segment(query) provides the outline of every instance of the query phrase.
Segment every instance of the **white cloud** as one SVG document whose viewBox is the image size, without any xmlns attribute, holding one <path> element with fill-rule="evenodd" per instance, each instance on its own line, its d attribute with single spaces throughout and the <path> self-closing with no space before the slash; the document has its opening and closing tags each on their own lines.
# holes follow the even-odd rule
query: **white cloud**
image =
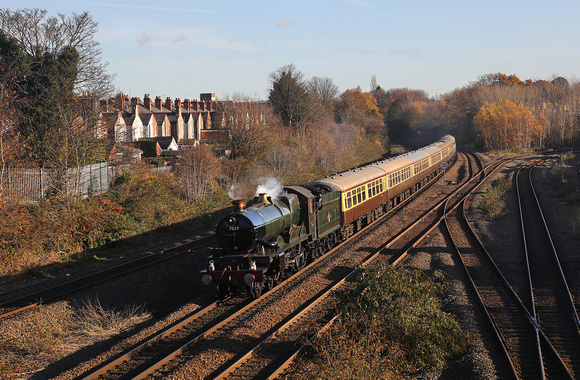
<svg viewBox="0 0 580 380">
<path fill-rule="evenodd" d="M 185 49 L 189 46 L 202 46 L 210 48 L 233 51 L 244 52 L 252 52 L 259 51 L 260 49 L 248 43 L 232 38 L 223 37 L 213 33 L 213 31 L 194 28 L 178 28 L 180 29 L 167 30 L 157 38 L 161 41 L 171 41 L 171 43 L 167 42 L 162 43 L 165 48 L 180 49 Z"/>
<path fill-rule="evenodd" d="M 276 27 L 284 28 L 287 27 L 294 25 L 294 22 L 289 20 L 284 20 L 286 19 L 279 21 L 276 23 Z"/>
<path fill-rule="evenodd" d="M 176 43 L 183 42 L 188 40 L 187 36 L 182 32 L 181 32 L 175 36 L 172 41 L 172 42 Z"/>
<path fill-rule="evenodd" d="M 177 12 L 200 13 L 212 13 L 215 11 L 203 10 L 199 9 L 179 8 L 163 7 L 159 7 L 139 5 L 117 4 L 104 3 L 84 2 L 63 2 L 64 4 L 68 4 L 88 6 L 98 6 L 107 7 L 126 8 L 147 10 L 162 11 Z"/>
<path fill-rule="evenodd" d="M 401 48 L 396 48 L 398 49 L 391 49 L 391 54 L 398 55 L 405 55 L 409 53 L 405 50 Z"/>
<path fill-rule="evenodd" d="M 152 37 L 143 33 L 141 37 L 136 40 L 138 44 L 138 47 L 141 48 L 151 43 L 152 41 Z"/>
<path fill-rule="evenodd" d="M 169 29 L 152 35 L 141 31 L 141 36 L 135 39 L 139 48 L 144 48 L 148 46 L 154 46 L 165 49 L 172 50 L 182 50 L 203 47 L 229 51 L 246 52 L 255 52 L 263 50 L 249 43 L 232 38 L 223 37 L 213 33 L 213 31 L 194 28 L 181 28 L 177 29 Z M 106 32 L 100 36 L 102 39 L 113 40 L 115 36 Z M 139 35 L 138 31 L 126 30 L 125 34 L 134 35 Z"/>
</svg>

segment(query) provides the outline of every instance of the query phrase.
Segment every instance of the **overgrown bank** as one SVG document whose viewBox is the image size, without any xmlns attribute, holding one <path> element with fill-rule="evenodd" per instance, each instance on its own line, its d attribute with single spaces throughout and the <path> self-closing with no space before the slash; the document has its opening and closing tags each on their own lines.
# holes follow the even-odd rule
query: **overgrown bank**
<svg viewBox="0 0 580 380">
<path fill-rule="evenodd" d="M 48 196 L 39 204 L 29 204 L 22 202 L 0 202 L 0 216 L 4 222 L 0 226 L 0 276 L 9 276 L 29 272 L 35 275 L 46 274 L 48 264 L 69 262 L 88 257 L 99 257 L 139 249 L 174 239 L 189 238 L 215 224 L 222 213 L 229 209 L 231 200 L 228 192 L 235 188 L 237 192 L 236 197 L 248 198 L 253 196 L 258 184 L 272 171 L 260 160 L 249 161 L 245 158 L 219 159 L 211 154 L 200 154 L 189 161 L 185 154 L 175 172 L 155 172 L 143 164 L 134 165 L 130 171 L 118 177 L 108 192 L 99 196 L 86 199 L 55 193 Z M 327 166 L 312 161 L 316 156 L 306 154 L 307 143 L 293 141 L 298 145 L 285 168 L 270 178 L 282 184 L 300 184 L 380 157 L 385 153 L 382 144 L 376 144 L 363 137 L 358 144 L 366 144 L 365 148 L 348 154 L 345 149 L 336 149 L 328 157 L 334 164 Z M 201 178 L 191 175 L 200 164 L 206 178 Z M 334 155 L 341 155 L 346 158 L 341 165 Z M 210 152 L 208 146 L 195 149 Z"/>
<path fill-rule="evenodd" d="M 300 378 L 332 379 L 341 378 L 357 379 L 406 378 L 426 367 L 441 368 L 447 359 L 462 353 L 466 346 L 468 337 L 454 317 L 442 311 L 439 298 L 450 290 L 442 272 L 436 272 L 431 280 L 420 271 L 386 266 L 362 271 L 358 279 L 364 291 L 357 290 L 340 293 L 341 302 L 338 307 L 340 319 L 323 333 L 312 339 L 309 344 L 311 354 L 298 368 L 296 376 Z"/>
<path fill-rule="evenodd" d="M 100 196 L 86 199 L 54 194 L 47 197 L 39 204 L 30 204 L 15 202 L 0 203 L 0 216 L 4 222 L 0 227 L 0 277 L 28 272 L 38 274 L 42 267 L 52 263 L 72 261 L 86 257 L 97 257 L 118 252 L 126 252 L 128 248 L 139 249 L 181 235 L 191 234 L 205 228 L 207 221 L 216 212 L 227 205 L 228 199 L 226 192 L 216 192 L 204 199 L 196 202 L 187 202 L 180 193 L 179 185 L 174 174 L 153 172 L 144 166 L 136 165 L 131 172 L 118 178 L 110 191 Z M 137 236 L 141 239 L 130 239 Z"/>
</svg>

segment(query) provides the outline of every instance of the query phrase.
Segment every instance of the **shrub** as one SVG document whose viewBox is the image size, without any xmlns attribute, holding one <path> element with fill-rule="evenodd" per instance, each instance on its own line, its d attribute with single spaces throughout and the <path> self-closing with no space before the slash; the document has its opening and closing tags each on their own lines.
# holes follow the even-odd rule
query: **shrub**
<svg viewBox="0 0 580 380">
<path fill-rule="evenodd" d="M 164 227 L 176 226 L 175 231 L 182 234 L 185 228 L 190 233 L 192 228 L 206 229 L 215 211 L 230 204 L 225 191 L 216 191 L 192 202 L 186 202 L 178 180 L 173 173 L 154 173 L 145 165 L 136 165 L 132 171 L 117 177 L 110 191 L 100 196 L 85 199 L 54 193 L 43 199 L 38 205 L 32 205 L 21 202 L 0 202 L 0 218 L 4 221 L 0 226 L 0 276 L 10 275 L 32 271 L 37 274 L 34 268 L 55 262 L 67 261 L 75 257 L 82 257 L 87 250 L 104 247 L 106 244 Z M 193 225 L 193 218 L 201 215 L 208 216 L 195 221 L 197 225 Z M 167 236 L 167 231 L 163 232 Z"/>
<path fill-rule="evenodd" d="M 341 378 L 373 379 L 378 378 L 402 378 L 402 374 L 414 373 L 426 366 L 441 367 L 447 359 L 462 352 L 466 347 L 467 335 L 452 316 L 443 312 L 440 307 L 438 297 L 450 289 L 441 272 L 434 274 L 434 281 L 428 280 L 421 271 L 382 266 L 374 270 L 362 271 L 359 278 L 365 289 L 361 296 L 360 289 L 342 292 L 339 296 L 342 301 L 338 308 L 341 314 L 339 322 L 310 342 L 314 355 L 312 359 L 316 373 L 303 375 L 322 379 Z"/>
<path fill-rule="evenodd" d="M 488 186 L 479 203 L 478 206 L 484 213 L 486 218 L 490 220 L 498 219 L 507 216 L 508 211 L 506 207 L 506 193 L 510 190 L 511 186 L 509 180 L 504 178 L 493 180 L 490 186 Z"/>
<path fill-rule="evenodd" d="M 123 209 L 123 213 L 136 221 L 141 226 L 143 231 L 147 231 L 181 221 L 194 215 L 190 206 L 180 195 L 180 190 L 178 181 L 172 173 L 153 172 L 146 165 L 136 165 L 130 176 L 114 187 L 107 198 L 119 204 Z"/>
<path fill-rule="evenodd" d="M 574 181 L 576 174 L 574 171 L 574 167 L 557 164 L 550 169 L 550 173 L 552 178 L 553 183 L 559 194 L 567 203 L 572 205 L 576 204 L 576 205 L 580 204 L 580 194 L 575 185 Z"/>
</svg>

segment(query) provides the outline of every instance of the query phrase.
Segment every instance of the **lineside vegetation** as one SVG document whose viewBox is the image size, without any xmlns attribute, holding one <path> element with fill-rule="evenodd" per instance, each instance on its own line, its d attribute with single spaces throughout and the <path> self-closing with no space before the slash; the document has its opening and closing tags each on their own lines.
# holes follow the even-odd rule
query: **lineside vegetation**
<svg viewBox="0 0 580 380">
<path fill-rule="evenodd" d="M 450 288 L 442 272 L 435 272 L 431 280 L 421 271 L 385 266 L 370 270 L 361 270 L 358 279 L 364 291 L 358 290 L 340 292 L 338 310 L 340 317 L 331 327 L 308 342 L 310 355 L 305 356 L 297 367 L 297 378 L 336 379 L 352 379 L 405 378 L 427 367 L 441 368 L 447 359 L 463 353 L 468 341 L 468 334 L 463 330 L 453 316 L 442 311 L 439 297 L 448 293 Z"/>
<path fill-rule="evenodd" d="M 511 189 L 511 184 L 507 178 L 500 178 L 495 180 L 486 188 L 485 192 L 482 196 L 478 206 L 484 213 L 486 219 L 491 220 L 499 219 L 507 216 L 508 211 L 506 205 L 507 192 Z"/>
</svg>

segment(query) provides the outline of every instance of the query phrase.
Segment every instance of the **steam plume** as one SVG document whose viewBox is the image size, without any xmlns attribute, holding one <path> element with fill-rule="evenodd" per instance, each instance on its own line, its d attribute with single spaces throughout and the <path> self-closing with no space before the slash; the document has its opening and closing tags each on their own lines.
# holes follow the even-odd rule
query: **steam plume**
<svg viewBox="0 0 580 380">
<path fill-rule="evenodd" d="M 262 193 L 265 193 L 273 199 L 277 199 L 283 192 L 283 186 L 277 178 L 261 178 L 258 186 L 256 190 L 255 196 L 256 196 Z"/>
</svg>

